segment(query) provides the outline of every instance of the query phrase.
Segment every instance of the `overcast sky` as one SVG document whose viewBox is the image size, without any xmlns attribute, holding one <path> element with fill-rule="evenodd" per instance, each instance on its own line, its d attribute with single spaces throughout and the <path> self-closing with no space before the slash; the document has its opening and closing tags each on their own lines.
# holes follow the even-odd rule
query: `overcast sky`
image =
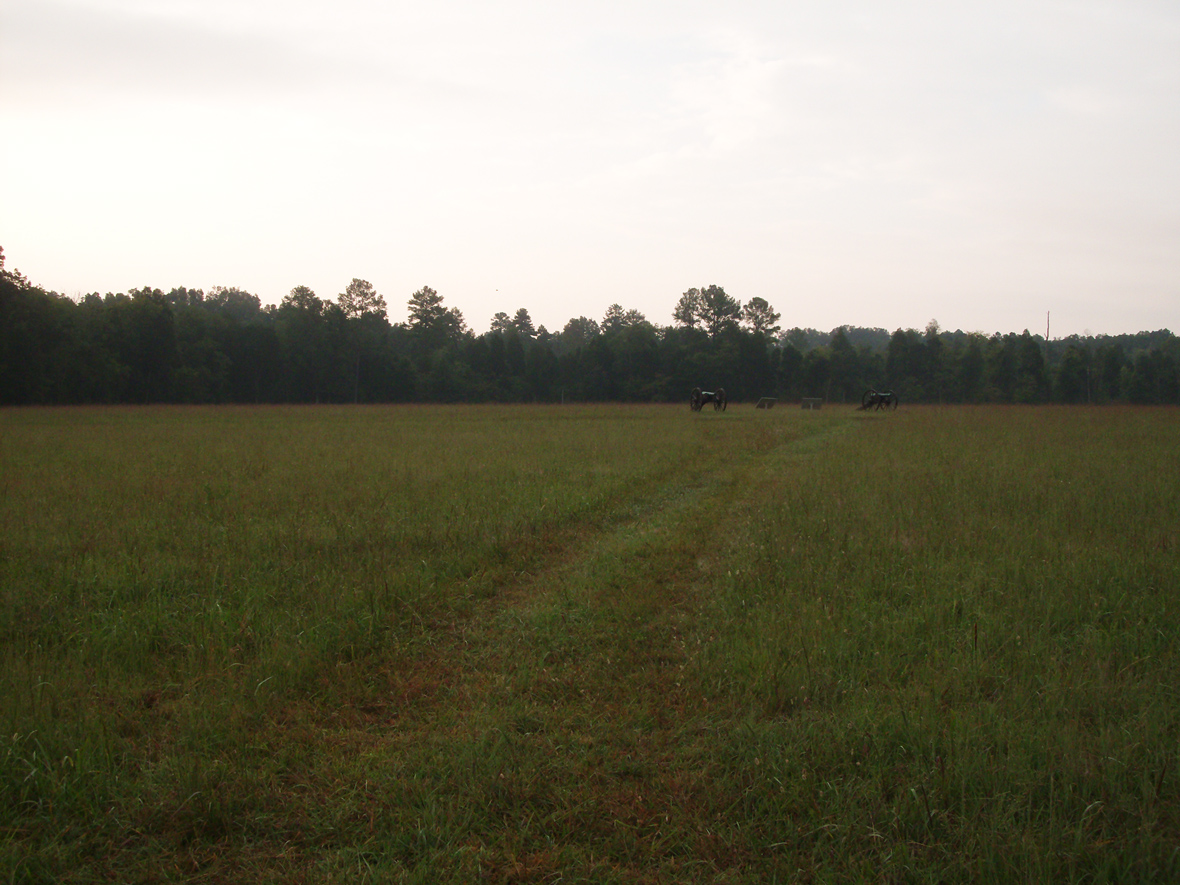
<svg viewBox="0 0 1180 885">
<path fill-rule="evenodd" d="M 934 318 L 946 329 L 1043 332 L 1049 311 L 1052 336 L 1180 328 L 1180 3 L 1119 0 L 1088 2 L 766 2 L 669 0 L 502 2 L 494 0 L 0 0 L 0 242 L 9 264 L 38 284 L 71 296 L 136 288 L 239 286 L 274 304 L 298 284 L 333 300 L 354 276 L 372 281 L 400 322 L 411 293 L 429 284 L 480 333 L 495 312 L 527 307 L 535 323 L 558 332 L 572 316 L 600 318 L 613 301 L 666 325 L 682 291 L 715 283 L 743 302 L 760 295 L 782 313 L 782 326 L 920 328 Z"/>
</svg>

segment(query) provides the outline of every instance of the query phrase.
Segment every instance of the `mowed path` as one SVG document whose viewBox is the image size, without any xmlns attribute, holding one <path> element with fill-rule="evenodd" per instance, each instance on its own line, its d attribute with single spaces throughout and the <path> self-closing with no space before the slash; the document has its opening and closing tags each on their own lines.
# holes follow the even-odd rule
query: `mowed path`
<svg viewBox="0 0 1180 885">
<path fill-rule="evenodd" d="M 714 881 L 720 872 L 744 866 L 743 844 L 727 837 L 727 811 L 739 797 L 721 795 L 711 788 L 709 768 L 719 723 L 691 677 L 694 658 L 708 638 L 708 625 L 701 622 L 701 599 L 732 564 L 749 506 L 771 466 L 764 454 L 753 453 L 723 470 L 684 478 L 641 501 L 604 529 L 572 539 L 533 573 L 520 575 L 459 620 L 430 626 L 415 654 L 392 663 L 377 679 L 385 685 L 363 711 L 333 732 L 351 743 L 352 761 L 336 771 L 338 790 L 355 792 L 349 805 L 367 817 L 363 844 L 334 846 L 331 864 L 410 881 Z"/>
</svg>

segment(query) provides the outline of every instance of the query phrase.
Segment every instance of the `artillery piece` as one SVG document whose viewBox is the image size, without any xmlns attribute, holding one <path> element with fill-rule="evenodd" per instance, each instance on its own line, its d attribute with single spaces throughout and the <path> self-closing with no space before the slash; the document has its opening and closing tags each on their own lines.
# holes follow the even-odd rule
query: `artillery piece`
<svg viewBox="0 0 1180 885">
<path fill-rule="evenodd" d="M 699 387 L 695 387 L 692 392 L 690 400 L 690 406 L 693 412 L 699 412 L 707 403 L 712 403 L 715 411 L 724 411 L 727 407 L 727 397 L 723 388 L 719 388 L 715 391 L 704 391 Z"/>
<path fill-rule="evenodd" d="M 899 402 L 897 395 L 892 391 L 880 391 L 870 388 L 863 395 L 861 405 L 858 410 L 867 410 L 896 409 Z"/>
</svg>

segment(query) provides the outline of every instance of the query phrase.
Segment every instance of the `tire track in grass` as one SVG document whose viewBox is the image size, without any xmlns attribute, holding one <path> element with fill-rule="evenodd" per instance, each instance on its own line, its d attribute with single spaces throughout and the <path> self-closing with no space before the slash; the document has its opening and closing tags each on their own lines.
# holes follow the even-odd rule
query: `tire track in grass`
<svg viewBox="0 0 1180 885">
<path fill-rule="evenodd" d="M 366 852 L 391 873 L 424 880 L 546 881 L 561 875 L 623 881 L 706 880 L 742 864 L 744 847 L 720 835 L 725 799 L 712 794 L 705 759 L 715 720 L 704 697 L 694 696 L 681 677 L 694 652 L 686 638 L 698 634 L 698 595 L 715 585 L 729 553 L 724 527 L 745 510 L 752 486 L 782 457 L 781 444 L 743 457 L 726 471 L 683 480 L 636 506 L 628 519 L 582 540 L 543 568 L 507 587 L 450 628 L 447 640 L 414 666 L 422 681 L 433 686 L 432 696 L 401 710 L 363 758 L 367 781 L 389 785 Z M 786 447 L 811 446 L 815 437 L 804 437 Z"/>
</svg>

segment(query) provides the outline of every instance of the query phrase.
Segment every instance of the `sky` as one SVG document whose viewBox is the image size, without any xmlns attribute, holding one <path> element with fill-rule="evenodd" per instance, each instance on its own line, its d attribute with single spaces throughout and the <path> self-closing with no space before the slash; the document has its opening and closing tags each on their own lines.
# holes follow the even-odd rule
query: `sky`
<svg viewBox="0 0 1180 885">
<path fill-rule="evenodd" d="M 372 282 L 400 323 L 413 292 L 430 285 L 480 334 L 496 312 L 527 308 L 534 323 L 556 332 L 573 316 L 600 319 L 613 302 L 666 326 L 683 291 L 716 283 L 741 302 L 764 297 L 780 314 L 782 327 L 868 326 L 1002 332 L 1111 334 L 1180 327 L 1180 3 L 1148 0 L 933 2 L 574 0 L 0 0 L 0 242 L 8 264 L 38 285 L 72 297 L 135 288 L 236 286 L 274 304 L 299 284 L 334 300 L 354 276 Z"/>
</svg>

